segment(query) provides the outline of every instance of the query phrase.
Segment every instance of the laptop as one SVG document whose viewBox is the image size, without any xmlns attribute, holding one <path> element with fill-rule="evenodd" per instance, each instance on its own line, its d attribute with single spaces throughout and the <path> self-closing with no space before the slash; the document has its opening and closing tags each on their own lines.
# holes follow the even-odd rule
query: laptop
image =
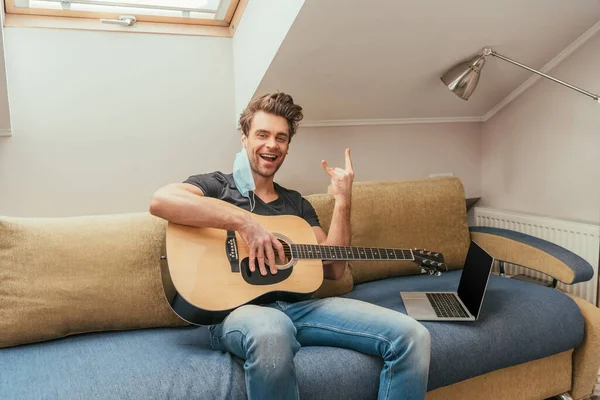
<svg viewBox="0 0 600 400">
<path fill-rule="evenodd" d="M 457 292 L 400 292 L 403 301 L 408 315 L 417 320 L 434 321 L 474 321 L 478 319 L 494 261 L 493 257 L 473 241 L 471 241 Z"/>
</svg>

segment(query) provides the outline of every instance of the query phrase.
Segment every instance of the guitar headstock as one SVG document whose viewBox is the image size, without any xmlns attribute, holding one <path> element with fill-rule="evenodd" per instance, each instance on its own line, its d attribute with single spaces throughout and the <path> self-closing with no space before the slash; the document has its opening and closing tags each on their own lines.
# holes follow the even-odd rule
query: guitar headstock
<svg viewBox="0 0 600 400">
<path fill-rule="evenodd" d="M 421 273 L 427 273 L 433 275 L 439 276 L 443 273 L 441 272 L 445 272 L 449 269 L 445 263 L 444 258 L 442 254 L 438 252 L 429 251 L 425 249 L 413 249 L 412 251 L 416 262 L 418 263 L 421 268 Z"/>
</svg>

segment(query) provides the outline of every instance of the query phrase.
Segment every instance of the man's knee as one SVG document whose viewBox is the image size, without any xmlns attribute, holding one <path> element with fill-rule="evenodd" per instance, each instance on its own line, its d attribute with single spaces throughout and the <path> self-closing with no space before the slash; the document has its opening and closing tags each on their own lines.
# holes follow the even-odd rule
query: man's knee
<svg viewBox="0 0 600 400">
<path fill-rule="evenodd" d="M 293 356 L 300 348 L 296 340 L 296 329 L 289 317 L 279 310 L 267 307 L 251 306 L 245 306 L 236 310 L 235 318 L 244 319 L 242 331 L 245 337 L 246 352 L 249 353 L 258 351 L 269 354 L 283 354 L 290 351 Z"/>
<path fill-rule="evenodd" d="M 252 330 L 247 333 L 247 345 L 255 347 L 267 352 L 280 354 L 290 350 L 293 355 L 299 350 L 299 346 L 296 340 L 296 330 L 290 319 L 285 316 L 285 318 L 270 319 L 268 323 L 262 324 L 256 324 Z"/>
<path fill-rule="evenodd" d="M 420 343 L 427 344 L 429 347 L 431 339 L 429 331 L 425 328 L 422 324 L 415 320 L 412 327 L 412 335 L 416 341 Z"/>
<path fill-rule="evenodd" d="M 427 371 L 429 367 L 431 348 L 431 337 L 429 332 L 421 323 L 411 318 L 411 323 L 409 323 L 409 328 L 406 333 L 407 337 L 407 341 L 403 341 L 403 346 L 411 356 L 408 356 L 414 360 L 414 367 L 422 371 Z"/>
<path fill-rule="evenodd" d="M 429 360 L 431 345 L 431 337 L 429 331 L 419 322 L 411 318 L 403 316 L 402 321 L 398 321 L 395 325 L 397 328 L 392 341 L 392 347 L 395 354 L 399 357 L 404 354 L 411 353 L 421 359 L 425 359 Z"/>
<path fill-rule="evenodd" d="M 429 331 L 419 322 L 411 318 L 407 318 L 405 321 L 405 335 L 411 342 L 416 344 L 422 346 L 430 347 L 431 340 Z"/>
</svg>

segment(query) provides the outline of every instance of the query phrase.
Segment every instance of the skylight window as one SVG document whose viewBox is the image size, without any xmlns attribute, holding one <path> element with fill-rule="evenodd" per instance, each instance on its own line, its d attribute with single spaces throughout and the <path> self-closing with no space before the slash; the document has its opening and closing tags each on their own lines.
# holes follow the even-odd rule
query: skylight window
<svg viewBox="0 0 600 400">
<path fill-rule="evenodd" d="M 80 18 L 93 18 L 98 19 L 105 23 L 131 26 L 138 22 L 176 23 L 182 24 L 220 26 L 229 27 L 235 10 L 240 0 L 6 0 L 6 14 L 23 14 L 27 15 Z"/>
</svg>

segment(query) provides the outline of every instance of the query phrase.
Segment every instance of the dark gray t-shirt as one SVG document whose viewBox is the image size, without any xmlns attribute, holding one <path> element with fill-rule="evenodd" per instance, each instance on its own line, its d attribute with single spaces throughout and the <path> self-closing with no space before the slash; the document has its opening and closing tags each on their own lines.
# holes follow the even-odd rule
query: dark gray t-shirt
<svg viewBox="0 0 600 400">
<path fill-rule="evenodd" d="M 296 191 L 284 188 L 276 183 L 274 183 L 275 190 L 278 195 L 277 199 L 268 203 L 263 202 L 259 197 L 254 196 L 253 199 L 256 203 L 252 212 L 259 215 L 269 216 L 276 215 L 295 215 L 304 219 L 312 226 L 320 226 L 319 220 L 316 212 L 312 205 Z M 205 196 L 216 198 L 237 206 L 250 212 L 250 202 L 248 198 L 242 196 L 235 185 L 233 174 L 225 174 L 219 171 L 215 172 L 195 175 L 189 177 L 184 183 L 192 184 L 200 188 L 203 192 Z M 252 199 L 252 192 L 250 196 Z"/>
<path fill-rule="evenodd" d="M 252 212 L 256 214 L 267 216 L 278 215 L 295 215 L 304 219 L 312 226 L 321 226 L 316 212 L 310 203 L 297 191 L 286 189 L 274 182 L 274 187 L 278 196 L 276 200 L 266 203 L 254 195 L 255 206 Z M 197 186 L 202 190 L 205 196 L 216 198 L 250 211 L 250 202 L 248 198 L 242 196 L 235 185 L 233 174 L 225 174 L 217 170 L 216 172 L 201 174 L 191 176 L 183 182 Z M 283 292 L 271 292 L 256 299 L 250 304 L 265 304 L 280 300 L 291 302 L 301 301 L 312 297 L 311 293 L 307 295 Z"/>
</svg>

